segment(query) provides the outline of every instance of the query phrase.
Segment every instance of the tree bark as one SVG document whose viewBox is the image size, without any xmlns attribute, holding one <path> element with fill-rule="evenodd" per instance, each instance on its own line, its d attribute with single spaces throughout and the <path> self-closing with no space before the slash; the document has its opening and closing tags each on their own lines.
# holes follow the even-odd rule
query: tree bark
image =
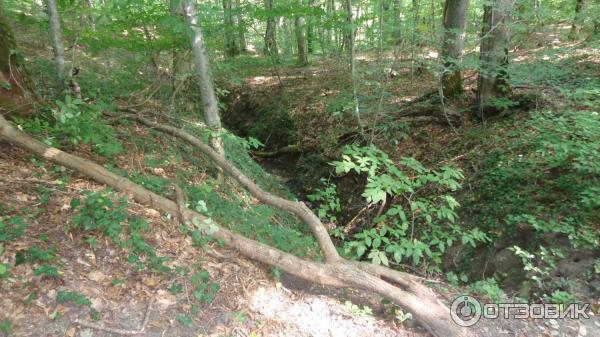
<svg viewBox="0 0 600 337">
<path fill-rule="evenodd" d="M 575 14 L 572 25 L 569 35 L 569 39 L 574 40 L 575 40 L 579 37 L 581 29 L 582 22 L 584 19 L 584 9 L 586 5 L 586 0 L 577 0 L 575 10 Z"/>
<path fill-rule="evenodd" d="M 308 23 L 306 26 L 306 34 L 307 54 L 314 54 L 315 40 L 316 40 L 315 33 L 315 18 L 312 12 L 308 19 Z M 308 0 L 308 5 L 311 10 L 319 7 L 318 0 Z"/>
<path fill-rule="evenodd" d="M 14 114 L 24 116 L 28 115 L 31 107 L 29 105 L 37 101 L 37 99 L 34 94 L 33 84 L 26 69 L 22 65 L 24 60 L 18 51 L 16 51 L 16 44 L 12 30 L 4 14 L 3 5 L 0 0 L 0 115 L 10 115 Z"/>
<path fill-rule="evenodd" d="M 362 135 L 364 136 L 364 128 L 361 117 L 358 96 L 358 86 L 356 78 L 356 59 L 355 36 L 355 31 L 353 14 L 352 7 L 352 0 L 345 0 L 345 4 L 348 24 L 348 42 L 350 61 L 350 69 L 352 85 L 353 95 L 353 106 L 354 114 L 356 119 Z"/>
<path fill-rule="evenodd" d="M 487 112 L 492 112 L 495 110 L 490 103 L 493 98 L 506 96 L 510 93 L 510 89 L 508 81 L 509 76 L 507 67 L 509 60 L 508 52 L 509 44 L 509 26 L 514 0 L 495 0 L 484 7 L 483 25 L 480 50 L 480 67 L 478 79 L 478 106 L 481 116 L 484 117 Z"/>
<path fill-rule="evenodd" d="M 276 31 L 276 17 L 271 13 L 273 12 L 274 0 L 265 0 L 265 9 L 268 15 L 267 22 L 266 30 L 264 40 L 265 38 L 265 50 L 267 55 L 277 62 L 279 62 L 279 52 L 277 44 Z"/>
<path fill-rule="evenodd" d="M 238 11 L 235 18 L 236 19 L 236 23 L 238 35 L 238 49 L 241 54 L 247 52 L 247 43 L 245 35 L 246 33 L 246 26 L 245 21 L 241 12 L 241 5 L 240 0 L 235 0 L 235 6 Z"/>
<path fill-rule="evenodd" d="M 444 96 L 449 97 L 463 93 L 462 81 L 459 63 L 462 56 L 464 43 L 464 37 L 467 20 L 467 12 L 469 0 L 446 0 L 444 9 L 443 20 L 444 31 L 442 47 L 442 60 L 444 64 L 444 72 L 442 76 L 442 85 Z"/>
<path fill-rule="evenodd" d="M 239 45 L 236 39 L 236 27 L 233 14 L 232 13 L 234 7 L 233 0 L 223 0 L 224 20 L 224 45 L 225 55 L 228 57 L 233 57 L 239 54 Z"/>
<path fill-rule="evenodd" d="M 295 18 L 295 32 L 297 44 L 297 61 L 298 65 L 303 66 L 308 65 L 307 46 L 307 42 L 305 38 L 305 20 L 303 16 L 298 13 Z M 301 9 L 303 4 L 303 0 L 298 0 L 298 4 Z"/>
<path fill-rule="evenodd" d="M 196 69 L 197 79 L 199 84 L 203 108 L 205 122 L 211 131 L 210 142 L 212 148 L 220 154 L 224 154 L 224 149 L 221 137 L 222 127 L 218 109 L 218 102 L 209 70 L 209 63 L 207 53 L 205 49 L 203 34 L 197 16 L 196 0 L 181 0 L 181 8 L 192 32 L 191 39 L 191 44 L 194 64 Z"/>
<path fill-rule="evenodd" d="M 403 2 L 400 0 L 393 0 L 394 24 L 392 32 L 392 38 L 395 45 L 401 45 L 403 37 L 402 36 L 402 14 Z"/>
<path fill-rule="evenodd" d="M 452 336 L 465 337 L 474 335 L 474 331 L 456 325 L 449 319 L 450 311 L 436 296 L 431 290 L 405 274 L 379 266 L 363 263 L 340 260 L 324 264 L 302 259 L 256 241 L 244 237 L 215 224 L 215 230 L 210 236 L 237 250 L 244 256 L 281 269 L 286 272 L 306 280 L 328 286 L 343 288 L 355 288 L 374 292 L 394 302 L 412 313 L 416 320 L 432 334 L 439 337 Z M 198 218 L 201 222 L 208 219 L 201 214 L 188 209 L 182 211 L 176 203 L 152 192 L 118 175 L 91 161 L 71 155 L 37 141 L 12 126 L 0 115 L 0 138 L 40 156 L 53 163 L 67 167 L 120 191 L 131 194 L 136 201 L 172 214 L 179 214 L 188 219 Z M 382 279 L 383 277 L 400 285 L 397 287 Z"/>
<path fill-rule="evenodd" d="M 62 36 L 60 22 L 60 17 L 55 0 L 47 0 L 47 5 L 49 18 L 50 36 L 51 34 L 52 45 L 57 71 L 58 78 L 61 83 L 61 89 L 64 84 L 66 77 L 65 70 L 64 47 L 62 41 Z"/>
</svg>

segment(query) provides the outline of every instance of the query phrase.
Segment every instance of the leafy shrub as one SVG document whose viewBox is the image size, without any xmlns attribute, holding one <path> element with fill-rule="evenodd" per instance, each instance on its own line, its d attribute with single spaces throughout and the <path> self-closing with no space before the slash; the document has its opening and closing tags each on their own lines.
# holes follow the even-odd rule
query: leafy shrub
<svg viewBox="0 0 600 337">
<path fill-rule="evenodd" d="M 337 196 L 336 185 L 330 182 L 323 178 L 321 178 L 320 181 L 324 188 L 323 189 L 317 188 L 315 189 L 315 193 L 308 195 L 307 197 L 309 201 L 318 203 L 317 213 L 320 218 L 325 219 L 331 222 L 336 222 L 337 218 L 335 214 L 341 212 L 340 200 Z"/>
<path fill-rule="evenodd" d="M 362 196 L 370 203 L 385 202 L 389 197 L 393 201 L 387 212 L 375 219 L 375 228 L 366 229 L 355 235 L 353 240 L 346 245 L 346 251 L 359 258 L 368 253 L 367 257 L 374 263 L 388 265 L 391 257 L 397 264 L 408 258 L 414 265 L 419 265 L 426 259 L 433 263 L 432 268 L 437 270 L 443 254 L 448 246 L 459 240 L 474 246 L 479 242 L 484 242 L 488 240 L 487 236 L 477 228 L 467 231 L 456 224 L 457 216 L 454 210 L 460 205 L 449 193 L 458 190 L 463 176 L 460 170 L 446 166 L 436 170 L 429 169 L 413 158 L 403 158 L 396 163 L 389 158 L 387 154 L 373 146 L 365 147 L 349 146 L 344 151 L 341 161 L 332 162 L 337 174 L 345 174 L 351 171 L 367 175 L 367 183 Z"/>
<path fill-rule="evenodd" d="M 106 124 L 102 118 L 102 111 L 111 109 L 111 106 L 102 102 L 91 104 L 87 104 L 80 99 L 74 99 L 67 95 L 64 101 L 60 100 L 55 101 L 56 107 L 51 109 L 45 113 L 36 115 L 32 118 L 24 119 L 17 119 L 17 123 L 23 128 L 32 133 L 45 135 L 45 141 L 49 144 L 57 146 L 65 145 L 90 144 L 94 145 L 94 151 L 103 156 L 109 157 L 122 152 L 123 148 L 120 142 L 118 141 L 113 129 Z"/>
</svg>

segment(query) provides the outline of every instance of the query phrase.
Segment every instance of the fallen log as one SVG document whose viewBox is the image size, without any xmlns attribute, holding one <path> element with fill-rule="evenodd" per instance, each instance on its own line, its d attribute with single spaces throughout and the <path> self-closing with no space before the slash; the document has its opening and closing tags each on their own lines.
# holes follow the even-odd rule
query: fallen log
<svg viewBox="0 0 600 337">
<path fill-rule="evenodd" d="M 274 158 L 290 154 L 299 154 L 312 151 L 316 147 L 312 146 L 304 146 L 297 144 L 292 144 L 280 148 L 273 151 L 251 151 L 252 155 L 262 158 Z"/>
<path fill-rule="evenodd" d="M 215 231 L 211 234 L 213 238 L 220 240 L 226 245 L 235 249 L 244 256 L 280 269 L 305 280 L 327 286 L 342 288 L 355 288 L 374 292 L 392 301 L 412 313 L 417 322 L 435 336 L 439 337 L 454 336 L 463 337 L 474 336 L 474 331 L 456 325 L 451 321 L 449 309 L 440 301 L 430 289 L 414 280 L 397 273 L 389 273 L 385 267 L 347 261 L 337 257 L 334 262 L 320 263 L 301 259 L 293 255 L 237 234 L 215 223 Z M 56 164 L 69 168 L 115 189 L 129 194 L 136 200 L 153 208 L 174 214 L 183 211 L 183 216 L 189 219 L 208 220 L 205 216 L 189 209 L 180 210 L 177 203 L 154 193 L 120 176 L 89 160 L 69 154 L 38 141 L 14 127 L 0 115 L 0 138 Z M 380 276 L 399 283 L 398 287 L 380 278 Z"/>
</svg>

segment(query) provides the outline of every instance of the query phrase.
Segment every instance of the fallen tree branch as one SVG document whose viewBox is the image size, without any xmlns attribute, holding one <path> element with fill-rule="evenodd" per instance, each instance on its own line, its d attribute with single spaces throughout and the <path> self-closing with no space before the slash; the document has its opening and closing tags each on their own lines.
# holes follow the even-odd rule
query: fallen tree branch
<svg viewBox="0 0 600 337">
<path fill-rule="evenodd" d="M 456 336 L 461 337 L 474 336 L 474 331 L 458 326 L 451 321 L 449 309 L 437 299 L 432 290 L 421 284 L 396 272 L 383 267 L 356 262 L 350 262 L 340 258 L 328 263 L 320 263 L 301 259 L 293 255 L 235 233 L 213 222 L 216 227 L 212 237 L 237 250 L 244 256 L 280 269 L 303 279 L 323 285 L 341 288 L 355 288 L 374 292 L 394 302 L 413 314 L 417 322 L 436 337 Z M 176 215 L 179 209 L 177 203 L 154 193 L 120 176 L 89 160 L 69 154 L 38 141 L 18 130 L 2 117 L 0 117 L 0 138 L 54 163 L 74 170 L 110 187 L 132 195 L 134 199 L 151 207 Z M 190 219 L 208 220 L 201 214 L 186 208 L 183 216 Z M 379 277 L 397 278 L 399 288 Z"/>
<path fill-rule="evenodd" d="M 273 158 L 289 154 L 296 154 L 301 153 L 308 152 L 314 149 L 314 146 L 302 146 L 298 144 L 291 144 L 278 149 L 273 151 L 252 151 L 251 153 L 255 156 L 262 158 Z"/>
<path fill-rule="evenodd" d="M 320 248 L 328 262 L 333 262 L 341 259 L 325 227 L 320 220 L 304 203 L 296 201 L 292 201 L 273 195 L 263 190 L 225 158 L 194 136 L 181 129 L 176 128 L 172 126 L 158 123 L 138 115 L 126 114 L 121 117 L 133 120 L 152 128 L 161 131 L 179 138 L 187 142 L 206 155 L 218 166 L 243 186 L 246 187 L 251 194 L 262 202 L 271 206 L 294 214 L 309 226 L 318 243 Z M 116 114 L 104 113 L 112 118 Z"/>
</svg>

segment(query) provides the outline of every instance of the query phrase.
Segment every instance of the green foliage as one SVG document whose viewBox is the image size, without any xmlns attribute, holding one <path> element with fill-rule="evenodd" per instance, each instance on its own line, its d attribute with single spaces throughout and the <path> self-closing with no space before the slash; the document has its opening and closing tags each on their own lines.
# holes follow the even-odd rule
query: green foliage
<svg viewBox="0 0 600 337">
<path fill-rule="evenodd" d="M 473 283 L 469 286 L 472 291 L 488 298 L 494 302 L 499 303 L 506 300 L 507 297 L 494 278 L 487 278 L 489 279 L 480 280 Z"/>
<path fill-rule="evenodd" d="M 7 319 L 4 319 L 0 321 L 0 332 L 5 333 L 3 334 L 9 335 L 11 332 L 13 328 L 13 324 L 11 320 Z"/>
<path fill-rule="evenodd" d="M 22 236 L 27 225 L 21 216 L 0 216 L 0 242 L 13 241 L 18 238 Z"/>
<path fill-rule="evenodd" d="M 577 303 L 577 299 L 575 295 L 569 292 L 560 290 L 556 289 L 558 290 L 555 290 L 550 294 L 543 297 L 546 303 L 562 304 L 566 304 Z"/>
<path fill-rule="evenodd" d="M 181 314 L 178 314 L 177 319 L 183 326 L 188 327 L 193 323 L 193 321 L 191 317 L 183 313 L 179 313 Z"/>
<path fill-rule="evenodd" d="M 36 246 L 33 246 L 24 251 L 18 251 L 15 255 L 15 265 L 19 265 L 25 263 L 45 262 L 53 260 L 55 257 L 55 249 L 51 248 L 47 250 L 43 250 Z"/>
<path fill-rule="evenodd" d="M 466 275 L 462 274 L 461 273 L 460 277 L 453 272 L 451 271 L 446 273 L 446 277 L 449 283 L 452 285 L 456 287 L 459 286 L 459 283 L 462 282 L 466 283 L 468 281 L 468 277 Z"/>
<path fill-rule="evenodd" d="M 195 300 L 201 303 L 210 303 L 213 301 L 216 294 L 220 288 L 218 284 L 211 281 L 210 274 L 204 270 L 200 270 L 194 274 L 189 278 L 189 282 L 192 287 L 192 294 Z"/>
<path fill-rule="evenodd" d="M 352 313 L 352 315 L 362 317 L 372 316 L 373 314 L 372 310 L 371 308 L 367 306 L 363 306 L 361 307 L 355 304 L 350 301 L 346 301 L 343 306 L 344 308 Z"/>
<path fill-rule="evenodd" d="M 522 260 L 527 278 L 532 284 L 532 294 L 539 297 L 550 296 L 556 291 L 566 291 L 571 286 L 563 284 L 554 276 L 557 262 L 565 257 L 556 243 L 563 242 L 562 249 L 583 249 L 596 250 L 600 243 L 600 238 L 596 226 L 600 219 L 600 132 L 600 116 L 595 112 L 580 110 L 560 113 L 542 112 L 512 128 L 502 140 L 503 144 L 484 154 L 478 161 L 481 163 L 477 174 L 470 183 L 474 192 L 463 202 L 467 217 L 481 229 L 497 241 L 518 243 L 519 247 L 511 248 Z"/>
<path fill-rule="evenodd" d="M 460 240 L 473 246 L 478 242 L 488 242 L 487 235 L 477 229 L 465 230 L 456 224 L 457 217 L 455 210 L 460 204 L 448 193 L 458 190 L 463 176 L 460 170 L 445 166 L 437 170 L 428 169 L 413 158 L 403 158 L 396 163 L 389 158 L 387 154 L 373 146 L 365 147 L 348 146 L 344 151 L 341 161 L 332 162 L 337 174 L 344 174 L 351 172 L 367 175 L 367 183 L 362 196 L 370 203 L 386 202 L 389 197 L 393 201 L 387 212 L 375 219 L 376 227 L 359 232 L 346 246 L 346 252 L 353 252 L 356 259 L 366 255 L 373 263 L 388 265 L 391 257 L 397 264 L 407 259 L 415 265 L 421 265 L 425 259 L 434 264 L 428 267 L 437 271 L 441 258 L 447 247 Z"/>
<path fill-rule="evenodd" d="M 245 196 L 241 196 L 233 191 L 227 190 L 221 193 L 217 192 L 209 183 L 199 186 L 186 186 L 189 204 L 196 208 L 199 212 L 219 223 L 226 224 L 231 224 L 231 229 L 261 242 L 272 245 L 282 250 L 301 256 L 313 255 L 318 251 L 316 241 L 311 236 L 295 228 L 300 226 L 293 217 L 280 211 L 276 211 L 265 205 L 250 204 L 250 199 Z M 198 244 L 203 244 L 207 239 L 204 231 L 193 231 L 192 235 Z M 197 222 L 203 228 L 211 225 L 210 224 Z"/>
<path fill-rule="evenodd" d="M 54 103 L 57 105 L 48 112 L 36 115 L 32 118 L 24 119 L 17 119 L 17 124 L 24 129 L 31 133 L 43 135 L 46 143 L 56 146 L 66 145 L 89 144 L 93 145 L 94 151 L 103 156 L 110 157 L 120 153 L 123 151 L 122 145 L 117 139 L 113 129 L 105 123 L 102 117 L 102 112 L 106 110 L 114 110 L 114 107 L 103 102 L 88 104 L 79 99 L 74 99 L 68 96 L 63 100 L 58 100 Z"/>
<path fill-rule="evenodd" d="M 485 159 L 483 168 L 479 172 L 478 189 L 479 195 L 473 201 L 478 203 L 479 207 L 473 209 L 478 221 L 482 223 L 482 227 L 490 230 L 498 236 L 509 234 L 515 235 L 517 227 L 533 229 L 537 242 L 551 234 L 561 234 L 568 238 L 573 247 L 583 246 L 591 248 L 599 246 L 598 235 L 592 225 L 599 221 L 600 191 L 597 187 L 600 183 L 600 118 L 596 112 L 578 111 L 556 115 L 545 113 L 535 117 L 523 128 L 515 131 L 504 150 L 497 150 L 489 153 Z"/>
<path fill-rule="evenodd" d="M 34 275 L 37 276 L 45 276 L 53 278 L 59 278 L 61 277 L 56 266 L 48 265 L 49 264 L 44 264 L 34 269 Z"/>
<path fill-rule="evenodd" d="M 539 297 L 544 297 L 553 296 L 547 294 L 564 293 L 556 288 L 561 288 L 560 279 L 554 279 L 552 273 L 556 268 L 558 260 L 566 258 L 565 256 L 560 248 L 551 248 L 547 249 L 543 245 L 538 248 L 537 252 L 531 253 L 522 249 L 518 246 L 514 246 L 510 248 L 521 260 L 528 278 L 534 283 L 535 289 L 535 295 Z M 555 303 L 565 303 L 561 301 Z"/>
<path fill-rule="evenodd" d="M 318 203 L 317 212 L 318 216 L 322 219 L 335 223 L 337 219 L 335 214 L 341 212 L 340 200 L 337 196 L 336 185 L 330 182 L 323 178 L 321 178 L 320 181 L 324 189 L 316 188 L 314 193 L 307 196 L 309 201 Z"/>
<path fill-rule="evenodd" d="M 56 297 L 57 303 L 71 303 L 82 306 L 86 306 L 91 307 L 92 303 L 86 296 L 80 293 L 73 291 L 67 291 L 69 292 L 62 291 L 58 291 Z"/>
<path fill-rule="evenodd" d="M 72 221 L 74 225 L 86 231 L 98 231 L 118 243 L 123 244 L 120 237 L 123 229 L 123 224 L 127 219 L 127 204 L 125 200 L 121 199 L 116 202 L 113 200 L 112 193 L 108 191 L 102 193 L 89 191 L 85 193 L 85 198 L 82 204 L 80 199 L 76 198 L 72 199 L 70 204 L 72 209 L 78 211 L 72 216 Z"/>
<path fill-rule="evenodd" d="M 82 201 L 76 198 L 71 200 L 71 207 L 74 212 L 72 219 L 74 225 L 86 231 L 98 232 L 106 236 L 122 248 L 126 248 L 129 250 L 128 261 L 141 269 L 147 266 L 161 272 L 165 272 L 170 269 L 163 265 L 167 258 L 158 256 L 153 246 L 148 243 L 144 237 L 144 233 L 150 230 L 149 224 L 144 220 L 140 218 L 128 216 L 127 208 L 128 204 L 124 198 L 116 199 L 110 191 L 98 192 L 93 192 L 89 191 L 85 193 L 85 199 Z M 93 238 L 91 243 L 96 242 Z"/>
<path fill-rule="evenodd" d="M 9 265 L 4 263 L 0 263 L 0 279 L 1 279 L 9 275 L 10 271 L 10 267 Z M 0 256 L 2 255 L 4 251 L 4 248 L 1 244 L 0 246 Z"/>
</svg>

